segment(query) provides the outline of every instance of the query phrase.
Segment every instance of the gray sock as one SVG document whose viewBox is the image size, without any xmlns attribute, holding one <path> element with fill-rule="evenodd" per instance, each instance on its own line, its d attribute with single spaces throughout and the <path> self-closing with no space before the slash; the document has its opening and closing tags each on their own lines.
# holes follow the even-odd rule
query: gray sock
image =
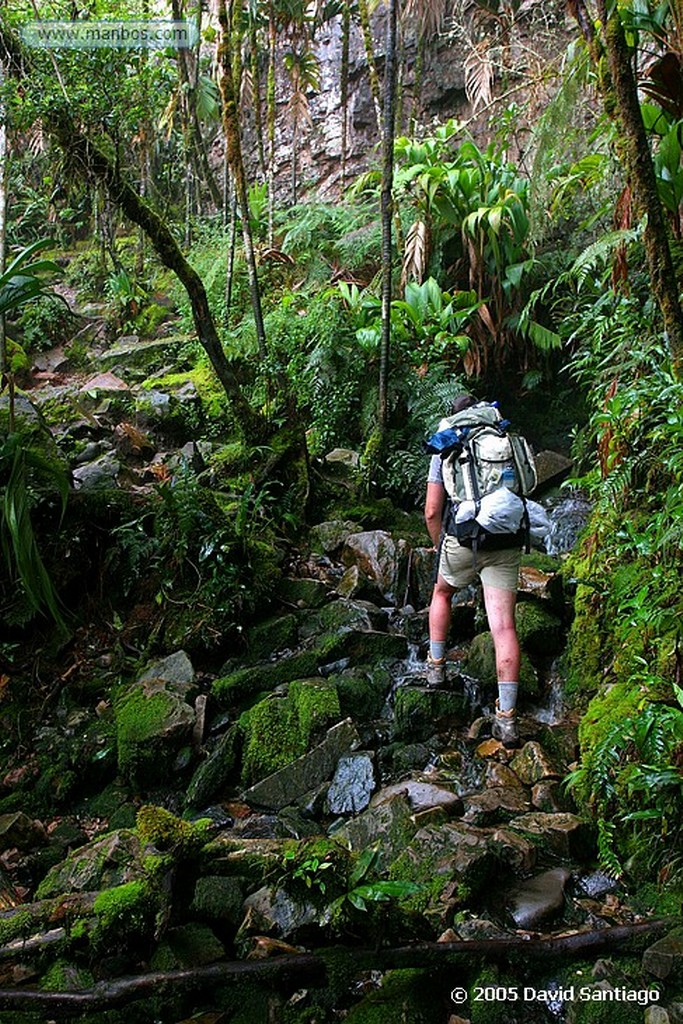
<svg viewBox="0 0 683 1024">
<path fill-rule="evenodd" d="M 430 640 L 430 653 L 432 660 L 437 661 L 443 660 L 445 655 L 446 641 L 438 641 Z"/>
<path fill-rule="evenodd" d="M 518 683 L 510 681 L 499 681 L 498 686 L 498 706 L 501 711 L 507 711 L 514 710 L 516 705 L 518 692 Z"/>
</svg>

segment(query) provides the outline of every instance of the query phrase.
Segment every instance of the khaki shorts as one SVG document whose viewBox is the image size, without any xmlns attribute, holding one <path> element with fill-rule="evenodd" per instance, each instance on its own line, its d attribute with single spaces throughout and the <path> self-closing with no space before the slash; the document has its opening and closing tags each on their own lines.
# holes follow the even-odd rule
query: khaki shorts
<svg viewBox="0 0 683 1024">
<path fill-rule="evenodd" d="M 439 573 L 450 586 L 457 590 L 469 585 L 479 576 L 485 586 L 516 592 L 518 588 L 518 580 L 521 557 L 521 550 L 517 548 L 476 552 L 476 568 L 471 549 L 460 545 L 456 538 L 449 536 L 444 537 L 439 567 Z"/>
</svg>

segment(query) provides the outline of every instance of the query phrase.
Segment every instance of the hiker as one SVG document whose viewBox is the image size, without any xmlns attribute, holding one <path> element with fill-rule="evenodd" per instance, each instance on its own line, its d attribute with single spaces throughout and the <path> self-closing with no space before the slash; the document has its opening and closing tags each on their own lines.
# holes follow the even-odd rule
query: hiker
<svg viewBox="0 0 683 1024">
<path fill-rule="evenodd" d="M 448 494 L 444 478 L 444 468 L 448 472 L 445 455 L 433 454 L 429 469 L 425 510 L 426 525 L 438 557 L 437 573 L 429 610 L 429 650 L 427 662 L 427 685 L 437 687 L 445 681 L 445 651 L 451 617 L 451 600 L 455 593 L 479 578 L 482 583 L 484 602 L 495 650 L 498 691 L 492 734 L 509 749 L 519 745 L 516 709 L 520 664 L 520 648 L 515 625 L 515 611 L 523 530 L 497 537 L 491 547 L 487 547 L 486 540 L 492 536 L 485 530 L 481 532 L 481 547 L 455 536 L 455 517 L 459 510 L 464 511 L 464 494 Z M 480 408 L 493 409 L 486 403 L 479 403 L 472 395 L 462 395 L 453 402 L 451 418 L 441 423 L 449 428 L 464 410 L 474 410 L 463 419 L 473 423 Z M 486 485 L 482 489 L 506 487 L 505 469 L 497 471 L 501 482 Z M 519 484 L 519 473 L 517 489 L 521 495 L 527 493 L 527 481 Z M 528 484 L 530 490 L 535 483 L 535 468 L 529 451 L 528 461 L 532 462 L 533 482 Z M 513 495 L 512 499 L 524 507 L 524 500 Z M 506 424 L 494 410 L 504 430 Z M 482 503 L 477 499 L 476 512 Z M 455 457 L 462 450 L 458 446 Z"/>
</svg>

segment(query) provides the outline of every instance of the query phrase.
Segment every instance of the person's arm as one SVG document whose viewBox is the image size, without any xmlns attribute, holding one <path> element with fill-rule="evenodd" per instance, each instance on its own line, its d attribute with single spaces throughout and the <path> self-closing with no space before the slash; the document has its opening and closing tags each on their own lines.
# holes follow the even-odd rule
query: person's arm
<svg viewBox="0 0 683 1024">
<path fill-rule="evenodd" d="M 442 483 L 428 482 L 425 506 L 425 520 L 428 532 L 435 548 L 439 545 L 440 539 L 443 513 L 445 505 L 446 495 L 445 487 Z"/>
</svg>

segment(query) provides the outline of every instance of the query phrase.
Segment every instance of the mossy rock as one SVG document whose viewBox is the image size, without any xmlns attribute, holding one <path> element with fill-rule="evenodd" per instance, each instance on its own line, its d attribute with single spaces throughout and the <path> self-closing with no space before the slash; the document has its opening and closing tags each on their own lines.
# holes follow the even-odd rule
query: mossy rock
<svg viewBox="0 0 683 1024">
<path fill-rule="evenodd" d="M 292 613 L 282 616 L 274 616 L 249 628 L 246 633 L 246 640 L 249 656 L 256 661 L 266 659 L 274 653 L 293 646 L 297 639 L 297 617 Z"/>
<path fill-rule="evenodd" d="M 178 751 L 190 737 L 194 721 L 194 711 L 188 704 L 174 694 L 163 689 L 149 692 L 142 686 L 136 685 L 124 693 L 116 700 L 115 705 L 118 763 L 121 774 L 135 786 L 145 787 L 168 780 Z"/>
<path fill-rule="evenodd" d="M 307 608 L 321 608 L 330 598 L 330 589 L 329 585 L 320 580 L 307 578 L 295 578 L 285 577 L 280 580 L 277 586 L 276 597 L 287 603 Z"/>
<path fill-rule="evenodd" d="M 225 954 L 225 949 L 212 930 L 206 925 L 195 922 L 190 923 L 171 929 L 165 934 L 164 939 L 152 958 L 151 965 L 152 969 L 175 970 L 191 969 L 222 959 Z"/>
<path fill-rule="evenodd" d="M 605 686 L 589 703 L 579 725 L 579 741 L 583 760 L 589 759 L 593 749 L 602 742 L 609 731 L 617 724 L 636 715 L 644 697 L 640 689 L 630 681 L 624 681 Z"/>
<path fill-rule="evenodd" d="M 339 702 L 335 685 L 331 681 L 316 678 L 291 682 L 287 697 L 271 696 L 255 705 L 240 717 L 240 726 L 245 733 L 242 778 L 245 785 L 251 785 L 290 763 L 307 751 L 319 733 L 341 718 Z"/>
<path fill-rule="evenodd" d="M 94 976 L 87 968 L 63 959 L 59 959 L 52 964 L 40 979 L 39 987 L 44 991 L 50 991 L 59 992 L 84 990 L 92 987 L 95 982 Z"/>
<path fill-rule="evenodd" d="M 478 680 L 484 685 L 493 688 L 497 686 L 497 678 L 495 652 L 492 634 L 484 631 L 473 638 L 462 666 L 464 672 Z M 527 655 L 522 651 L 520 670 L 520 696 L 525 699 L 538 697 L 540 692 L 537 674 Z"/>
<path fill-rule="evenodd" d="M 469 709 L 464 693 L 404 686 L 397 689 L 394 700 L 395 728 L 395 736 L 418 742 L 432 736 L 440 726 L 456 723 L 465 724 L 469 716 Z"/>
<path fill-rule="evenodd" d="M 564 640 L 561 621 L 537 603 L 532 601 L 519 603 L 516 612 L 516 623 L 518 636 L 521 647 L 529 654 L 544 655 L 555 655 L 562 649 Z"/>
<path fill-rule="evenodd" d="M 145 879 L 132 881 L 101 891 L 96 898 L 94 906 L 94 914 L 97 922 L 92 934 L 93 945 L 99 950 L 115 948 L 121 944 L 138 944 L 151 938 L 153 933 L 156 914 L 159 908 L 159 899 L 149 881 Z"/>
<path fill-rule="evenodd" d="M 219 922 L 235 929 L 239 926 L 242 918 L 242 907 L 245 893 L 243 883 L 237 878 L 214 876 L 206 876 L 198 879 L 190 909 L 191 913 L 201 920 Z"/>
<path fill-rule="evenodd" d="M 171 853 L 176 860 L 184 860 L 195 856 L 209 840 L 210 822 L 206 818 L 192 823 L 179 818 L 164 808 L 153 805 L 145 805 L 138 811 L 136 823 L 138 835 L 144 846 L 151 845 L 158 851 Z"/>
<path fill-rule="evenodd" d="M 265 663 L 239 669 L 215 680 L 212 687 L 213 693 L 219 702 L 225 706 L 240 704 L 261 694 L 272 690 L 279 685 L 297 679 L 309 677 L 315 674 L 320 663 L 318 650 L 309 649 L 279 659 L 271 663 Z"/>
<path fill-rule="evenodd" d="M 350 717 L 357 722 L 365 723 L 373 720 L 381 714 L 393 681 L 390 672 L 381 667 L 365 671 L 361 668 L 345 670 L 341 675 L 332 677 L 337 687 L 341 716 Z"/>
<path fill-rule="evenodd" d="M 381 986 L 366 996 L 362 1002 L 351 1008 L 345 1019 L 348 1024 L 395 1024 L 399 1021 L 409 1021 L 413 1024 L 442 1024 L 447 1007 L 434 998 L 435 994 L 433 977 L 430 972 L 417 969 L 390 970 L 383 978 Z"/>
<path fill-rule="evenodd" d="M 219 740 L 215 748 L 196 770 L 187 788 L 186 795 L 186 807 L 203 808 L 213 799 L 219 795 L 230 779 L 238 762 L 243 734 L 238 725 L 234 723 Z"/>
<path fill-rule="evenodd" d="M 121 829 L 98 838 L 68 854 L 66 858 L 51 869 L 42 880 L 36 892 L 36 899 L 45 899 L 71 892 L 92 891 L 113 888 L 132 881 L 140 880 L 144 875 L 139 836 L 131 830 Z"/>
</svg>

